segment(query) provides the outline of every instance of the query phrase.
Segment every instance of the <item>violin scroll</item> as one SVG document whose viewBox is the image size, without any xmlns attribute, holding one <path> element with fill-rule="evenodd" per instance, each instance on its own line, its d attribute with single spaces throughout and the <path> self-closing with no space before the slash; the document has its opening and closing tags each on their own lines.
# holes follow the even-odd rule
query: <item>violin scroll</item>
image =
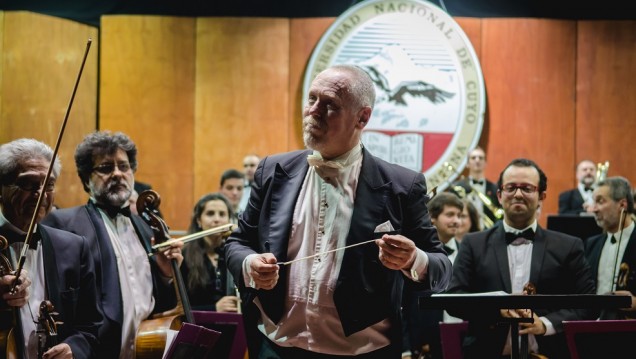
<svg viewBox="0 0 636 359">
<path fill-rule="evenodd" d="M 60 313 L 55 312 L 53 304 L 48 299 L 41 302 L 39 310 L 39 317 L 36 330 L 38 338 L 38 358 L 42 358 L 43 354 L 52 347 L 58 344 L 58 337 L 57 324 L 64 324 L 55 320 L 55 317 Z"/>
<path fill-rule="evenodd" d="M 12 270 L 12 266 L 9 260 L 6 256 L 1 253 L 0 254 L 0 276 L 3 276 L 11 274 Z M 0 251 L 8 248 L 8 241 L 4 236 L 0 236 Z"/>
</svg>

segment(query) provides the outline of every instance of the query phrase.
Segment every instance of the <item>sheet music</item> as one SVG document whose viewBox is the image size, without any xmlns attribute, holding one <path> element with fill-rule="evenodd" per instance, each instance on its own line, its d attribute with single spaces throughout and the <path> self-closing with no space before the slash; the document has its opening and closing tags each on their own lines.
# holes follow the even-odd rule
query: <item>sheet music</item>
<svg viewBox="0 0 636 359">
<path fill-rule="evenodd" d="M 430 295 L 433 297 L 465 297 L 484 296 L 503 295 L 501 296 L 508 295 L 510 294 L 503 291 L 491 291 L 493 292 L 489 292 L 467 293 L 441 293 Z"/>
<path fill-rule="evenodd" d="M 166 343 L 162 357 L 164 359 L 166 359 L 166 356 L 168 351 L 176 337 L 178 333 L 178 331 L 176 330 L 168 329 L 166 335 Z"/>
</svg>

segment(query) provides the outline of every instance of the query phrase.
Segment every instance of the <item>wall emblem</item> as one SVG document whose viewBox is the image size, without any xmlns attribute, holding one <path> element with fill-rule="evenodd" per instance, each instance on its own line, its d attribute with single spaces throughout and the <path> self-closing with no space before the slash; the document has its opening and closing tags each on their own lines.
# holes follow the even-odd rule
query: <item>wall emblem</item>
<svg viewBox="0 0 636 359">
<path fill-rule="evenodd" d="M 458 176 L 466 165 L 468 151 L 477 145 L 483 127 L 485 107 L 485 89 L 479 61 L 468 38 L 453 18 L 434 4 L 421 0 L 388 1 L 384 0 L 369 0 L 357 4 L 338 17 L 321 38 L 311 57 L 306 70 L 303 87 L 305 99 L 312 80 L 319 72 L 334 64 L 355 64 L 365 69 L 375 82 L 377 97 L 372 116 L 363 133 L 362 140 L 366 148 L 375 156 L 426 174 L 428 189 L 438 186 L 441 191 Z"/>
</svg>

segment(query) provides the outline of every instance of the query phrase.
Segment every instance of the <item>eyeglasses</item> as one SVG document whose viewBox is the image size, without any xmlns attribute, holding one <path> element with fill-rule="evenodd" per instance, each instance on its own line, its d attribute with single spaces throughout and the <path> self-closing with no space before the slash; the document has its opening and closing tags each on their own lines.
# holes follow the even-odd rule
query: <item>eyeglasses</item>
<svg viewBox="0 0 636 359">
<path fill-rule="evenodd" d="M 93 168 L 93 171 L 95 171 L 101 174 L 107 175 L 113 173 L 115 169 L 115 166 L 121 172 L 128 172 L 131 168 L 130 163 L 126 162 L 121 162 L 116 164 L 114 163 L 104 163 L 100 165 Z"/>
<path fill-rule="evenodd" d="M 42 183 L 38 182 L 17 181 L 16 183 L 6 185 L 7 187 L 11 187 L 16 188 L 25 192 L 35 192 L 40 191 L 41 187 L 42 187 Z M 49 193 L 54 192 L 55 188 L 55 181 L 49 181 L 44 189 L 45 192 Z"/>
<path fill-rule="evenodd" d="M 502 187 L 502 191 L 506 194 L 510 195 L 514 195 L 516 193 L 517 189 L 521 189 L 522 194 L 528 195 L 533 193 L 537 191 L 538 187 L 534 185 L 528 184 L 516 184 L 510 183 L 512 184 L 507 184 Z"/>
<path fill-rule="evenodd" d="M 473 155 L 474 156 L 470 156 L 471 161 L 472 160 L 481 159 L 485 159 L 485 156 Z"/>
</svg>

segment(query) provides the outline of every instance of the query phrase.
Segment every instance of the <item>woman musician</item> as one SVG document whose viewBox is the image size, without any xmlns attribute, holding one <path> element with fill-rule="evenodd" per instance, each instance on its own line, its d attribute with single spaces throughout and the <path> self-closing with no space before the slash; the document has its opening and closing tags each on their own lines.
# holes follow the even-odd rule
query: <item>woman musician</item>
<svg viewBox="0 0 636 359">
<path fill-rule="evenodd" d="M 222 233 L 206 236 L 202 239 L 186 243 L 183 249 L 184 260 L 181 266 L 181 270 L 187 289 L 189 299 L 193 309 L 223 312 L 240 312 L 238 299 L 233 281 L 226 268 L 223 253 L 224 239 Z M 219 193 L 211 193 L 204 196 L 195 204 L 189 229 L 191 234 L 230 223 L 230 219 L 233 215 L 231 205 L 226 197 Z"/>
</svg>

